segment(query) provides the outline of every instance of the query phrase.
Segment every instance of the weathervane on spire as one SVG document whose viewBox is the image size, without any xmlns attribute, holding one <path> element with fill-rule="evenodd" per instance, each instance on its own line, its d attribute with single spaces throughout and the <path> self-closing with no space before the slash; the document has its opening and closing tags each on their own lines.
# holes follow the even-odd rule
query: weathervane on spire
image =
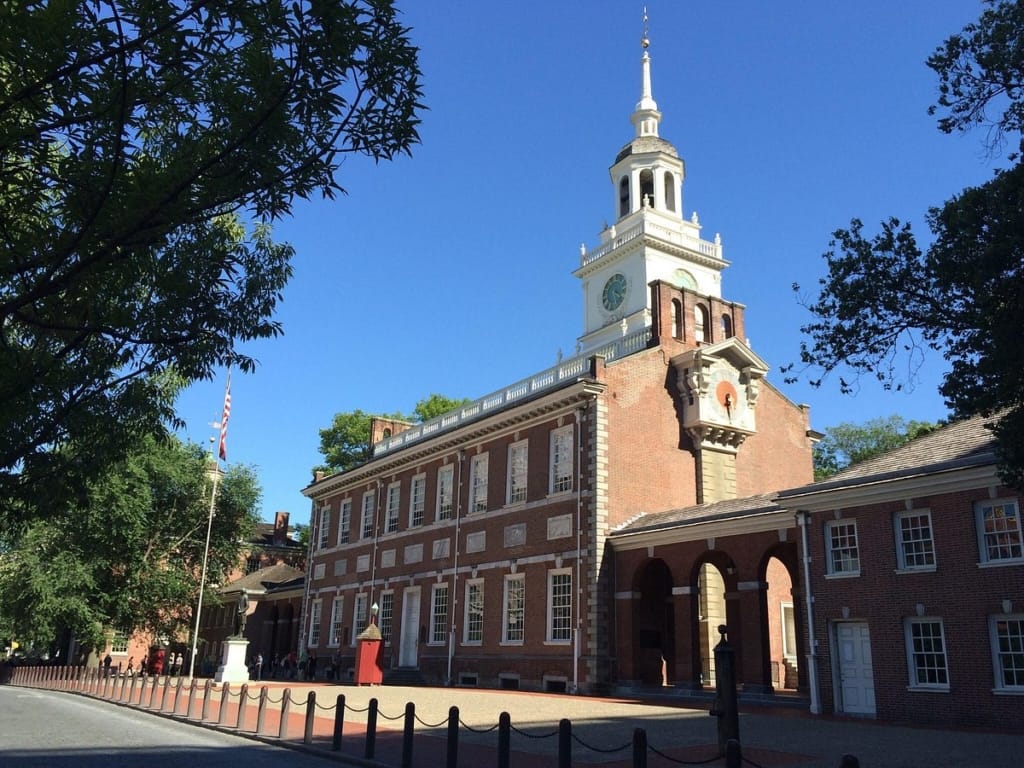
<svg viewBox="0 0 1024 768">
<path fill-rule="evenodd" d="M 642 48 L 646 50 L 649 46 L 648 29 L 648 18 L 646 6 L 643 6 L 643 32 L 641 44 Z"/>
</svg>

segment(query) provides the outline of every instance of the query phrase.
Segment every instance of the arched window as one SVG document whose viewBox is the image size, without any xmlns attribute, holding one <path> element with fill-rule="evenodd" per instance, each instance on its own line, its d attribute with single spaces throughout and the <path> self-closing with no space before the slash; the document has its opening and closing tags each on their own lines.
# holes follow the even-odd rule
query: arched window
<svg viewBox="0 0 1024 768">
<path fill-rule="evenodd" d="M 677 299 L 671 300 L 671 318 L 672 336 L 677 339 L 683 339 L 683 326 L 682 319 L 683 315 L 681 302 Z"/>
<path fill-rule="evenodd" d="M 620 217 L 626 216 L 630 211 L 629 179 L 628 176 L 624 176 L 621 180 L 619 186 L 619 213 Z"/>
<path fill-rule="evenodd" d="M 669 211 L 675 212 L 676 208 L 675 199 L 675 193 L 674 178 L 672 172 L 665 172 L 663 180 L 664 186 L 665 208 Z"/>
<path fill-rule="evenodd" d="M 392 430 L 389 428 L 384 428 L 383 433 L 383 438 L 386 439 L 391 437 L 392 435 Z"/>
<path fill-rule="evenodd" d="M 695 330 L 694 335 L 696 341 L 701 343 L 706 340 L 706 329 L 708 325 L 708 313 L 706 308 L 701 304 L 697 304 L 694 311 L 695 319 Z"/>
<path fill-rule="evenodd" d="M 640 197 L 641 207 L 654 207 L 654 180 L 653 173 L 649 170 L 643 170 L 640 175 Z"/>
<path fill-rule="evenodd" d="M 733 337 L 732 322 L 731 317 L 727 314 L 723 314 L 721 318 L 722 338 L 724 339 Z"/>
</svg>

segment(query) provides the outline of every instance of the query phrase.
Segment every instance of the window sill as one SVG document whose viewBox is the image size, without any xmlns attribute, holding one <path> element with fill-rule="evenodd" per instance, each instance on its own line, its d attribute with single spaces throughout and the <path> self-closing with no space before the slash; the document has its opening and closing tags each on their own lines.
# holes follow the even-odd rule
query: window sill
<svg viewBox="0 0 1024 768">
<path fill-rule="evenodd" d="M 547 494 L 546 499 L 551 500 L 559 499 L 564 498 L 569 498 L 573 495 L 573 491 L 570 487 L 570 489 L 550 492 Z"/>
<path fill-rule="evenodd" d="M 979 562 L 978 565 L 979 569 L 997 568 L 1024 565 L 1024 558 L 1019 558 L 1015 559 L 1011 559 Z"/>
<path fill-rule="evenodd" d="M 524 641 L 520 640 L 512 641 L 505 640 L 500 642 L 499 645 L 505 647 L 521 647 L 524 645 Z"/>
<path fill-rule="evenodd" d="M 993 695 L 1000 696 L 1015 696 L 1019 697 L 1024 696 L 1024 687 L 1019 688 L 996 688 L 992 689 Z"/>
<path fill-rule="evenodd" d="M 459 644 L 463 647 L 482 647 L 483 644 L 482 641 L 465 641 Z"/>
<path fill-rule="evenodd" d="M 862 572 L 858 571 L 846 573 L 826 573 L 824 577 L 827 580 L 837 580 L 842 579 L 859 578 Z"/>
<path fill-rule="evenodd" d="M 912 686 L 907 686 L 907 692 L 933 693 L 948 694 L 951 692 L 949 686 Z"/>
<path fill-rule="evenodd" d="M 571 645 L 571 640 L 545 640 L 543 643 L 544 646 L 559 647 L 567 647 Z"/>
<path fill-rule="evenodd" d="M 899 568 L 898 568 L 893 572 L 898 575 L 920 573 L 933 573 L 937 571 L 937 565 L 932 565 L 928 566 Z"/>
</svg>

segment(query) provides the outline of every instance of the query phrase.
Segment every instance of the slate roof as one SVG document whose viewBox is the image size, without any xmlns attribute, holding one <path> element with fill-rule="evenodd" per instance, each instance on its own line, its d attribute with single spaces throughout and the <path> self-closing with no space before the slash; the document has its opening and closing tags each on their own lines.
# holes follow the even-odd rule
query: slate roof
<svg viewBox="0 0 1024 768">
<path fill-rule="evenodd" d="M 847 468 L 825 480 L 802 487 L 780 491 L 777 496 L 780 501 L 792 496 L 851 487 L 866 484 L 996 463 L 996 440 L 985 425 L 998 418 L 977 416 L 949 424 L 893 450 Z"/>
<path fill-rule="evenodd" d="M 239 592 L 245 589 L 253 591 L 268 591 L 283 583 L 304 577 L 304 572 L 285 564 L 281 563 L 259 569 L 223 586 L 220 590 L 221 594 Z"/>
<path fill-rule="evenodd" d="M 739 518 L 750 517 L 778 512 L 783 509 L 775 501 L 776 493 L 759 495 L 738 499 L 733 499 L 643 515 L 615 530 L 611 535 L 631 534 L 662 529 L 683 527 L 693 524 L 702 524 Z"/>
</svg>

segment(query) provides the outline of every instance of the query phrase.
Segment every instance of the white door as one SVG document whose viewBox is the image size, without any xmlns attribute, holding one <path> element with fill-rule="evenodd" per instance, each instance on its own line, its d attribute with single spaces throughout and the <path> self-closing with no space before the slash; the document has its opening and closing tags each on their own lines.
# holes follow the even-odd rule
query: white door
<svg viewBox="0 0 1024 768">
<path fill-rule="evenodd" d="M 853 714 L 876 714 L 870 639 L 868 625 L 863 622 L 842 622 L 835 625 L 838 654 L 840 706 L 842 711 Z"/>
<path fill-rule="evenodd" d="M 405 590 L 403 596 L 402 624 L 399 657 L 399 667 L 416 667 L 418 663 L 418 647 L 420 616 L 420 587 L 412 587 Z"/>
</svg>

